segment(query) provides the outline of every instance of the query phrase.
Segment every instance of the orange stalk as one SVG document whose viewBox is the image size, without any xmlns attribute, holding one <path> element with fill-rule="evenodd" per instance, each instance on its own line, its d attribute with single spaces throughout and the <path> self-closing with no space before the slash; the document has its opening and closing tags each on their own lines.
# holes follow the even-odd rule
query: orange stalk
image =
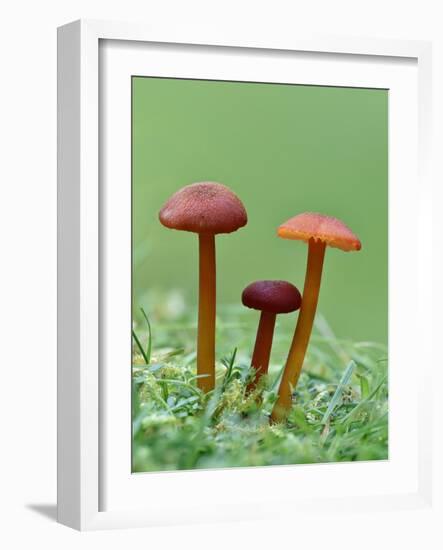
<svg viewBox="0 0 443 550">
<path fill-rule="evenodd" d="M 213 234 L 199 234 L 199 302 L 198 325 L 197 352 L 197 376 L 205 375 L 201 378 L 197 378 L 197 386 L 205 392 L 207 392 L 215 388 L 215 328 L 216 306 L 216 269 L 215 246 L 215 238 Z"/>
<path fill-rule="evenodd" d="M 287 417 L 292 403 L 292 391 L 296 387 L 302 368 L 312 329 L 318 301 L 325 250 L 326 246 L 324 242 L 320 242 L 310 239 L 309 242 L 307 267 L 301 307 L 294 335 L 287 359 L 278 393 L 278 398 L 274 406 L 271 417 L 272 421 L 282 421 Z"/>
<path fill-rule="evenodd" d="M 255 345 L 252 358 L 251 365 L 255 370 L 255 378 L 248 385 L 247 392 L 253 391 L 262 376 L 268 373 L 268 369 L 270 356 L 272 345 L 274 330 L 276 318 L 276 314 L 268 312 L 262 311 L 258 327 Z"/>
</svg>

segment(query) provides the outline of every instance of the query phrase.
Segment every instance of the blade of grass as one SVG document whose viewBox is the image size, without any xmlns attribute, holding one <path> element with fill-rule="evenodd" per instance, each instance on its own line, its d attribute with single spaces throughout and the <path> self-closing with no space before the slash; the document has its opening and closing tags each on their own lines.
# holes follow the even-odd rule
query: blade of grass
<svg viewBox="0 0 443 550">
<path fill-rule="evenodd" d="M 183 354 L 185 350 L 185 348 L 178 348 L 178 349 L 165 353 L 162 357 L 166 359 L 167 359 Z"/>
<path fill-rule="evenodd" d="M 363 400 L 350 411 L 346 416 L 341 419 L 341 424 L 345 424 L 353 415 L 370 401 L 377 393 L 386 381 L 387 380 L 387 376 L 385 376 L 380 382 L 374 390 L 369 394 L 367 398 Z"/>
<path fill-rule="evenodd" d="M 223 362 L 227 368 L 227 371 L 223 380 L 222 388 L 222 392 L 224 391 L 231 378 L 233 367 L 234 365 L 237 352 L 237 348 L 234 348 L 234 349 L 231 356 L 228 361 L 223 361 Z"/>
<path fill-rule="evenodd" d="M 271 386 L 269 390 L 270 392 L 274 392 L 277 388 L 282 376 L 283 372 L 285 368 L 285 364 L 284 363 L 280 370 Z"/>
<path fill-rule="evenodd" d="M 133 329 L 132 330 L 132 335 L 135 342 L 146 364 L 149 364 L 149 359 L 145 352 L 141 343 L 138 337 Z"/>
<path fill-rule="evenodd" d="M 152 346 L 152 336 L 151 325 L 148 317 L 143 308 L 142 306 L 140 309 L 147 323 L 148 331 L 147 347 L 146 351 L 147 363 L 149 363 L 150 362 Z"/>
<path fill-rule="evenodd" d="M 354 370 L 356 366 L 356 364 L 352 359 L 348 364 L 348 365 L 344 372 L 333 396 L 323 417 L 321 423 L 325 425 L 337 404 L 342 394 L 344 387 L 348 384 Z"/>
<path fill-rule="evenodd" d="M 198 397 L 196 396 L 191 396 L 191 397 L 184 399 L 183 399 L 176 404 L 170 408 L 171 412 L 176 412 L 174 411 L 179 410 L 188 404 L 194 403 L 198 401 Z"/>
<path fill-rule="evenodd" d="M 369 382 L 367 378 L 363 375 L 361 374 L 357 374 L 358 379 L 359 377 L 360 383 L 360 390 L 362 399 L 364 399 L 368 397 L 370 391 L 369 386 Z"/>
<path fill-rule="evenodd" d="M 349 355 L 340 344 L 326 319 L 321 313 L 317 314 L 314 324 L 316 328 L 321 335 L 326 341 L 339 358 L 340 358 L 344 361 L 349 361 Z"/>
</svg>

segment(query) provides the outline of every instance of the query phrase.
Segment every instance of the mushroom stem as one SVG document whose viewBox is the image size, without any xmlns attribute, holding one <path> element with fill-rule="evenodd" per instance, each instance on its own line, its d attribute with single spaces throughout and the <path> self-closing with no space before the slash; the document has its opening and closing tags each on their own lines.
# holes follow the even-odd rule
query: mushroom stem
<svg viewBox="0 0 443 550">
<path fill-rule="evenodd" d="M 202 377 L 197 379 L 197 386 L 206 393 L 215 388 L 215 327 L 216 305 L 216 269 L 215 246 L 215 239 L 213 234 L 199 234 L 199 302 L 198 325 L 197 358 L 197 375 Z"/>
<path fill-rule="evenodd" d="M 255 370 L 255 378 L 247 385 L 247 392 L 252 391 L 256 386 L 262 375 L 267 374 L 268 370 L 270 356 L 272 345 L 274 330 L 276 318 L 276 314 L 270 312 L 262 311 L 261 314 L 257 332 L 255 345 L 252 358 L 251 365 Z"/>
<path fill-rule="evenodd" d="M 296 387 L 302 368 L 312 329 L 317 306 L 325 251 L 325 243 L 310 238 L 309 242 L 307 266 L 302 301 L 297 323 L 292 342 L 287 359 L 278 393 L 278 398 L 274 406 L 271 417 L 272 421 L 283 421 L 286 417 L 291 407 L 292 397 L 292 390 Z"/>
</svg>

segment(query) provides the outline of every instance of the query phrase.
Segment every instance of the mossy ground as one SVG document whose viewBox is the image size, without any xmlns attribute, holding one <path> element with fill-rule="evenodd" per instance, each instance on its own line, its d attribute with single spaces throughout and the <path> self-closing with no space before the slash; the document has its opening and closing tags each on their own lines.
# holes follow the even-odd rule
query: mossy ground
<svg viewBox="0 0 443 550">
<path fill-rule="evenodd" d="M 269 425 L 269 415 L 276 398 L 279 380 L 294 326 L 294 319 L 283 319 L 277 323 L 269 374 L 254 394 L 246 395 L 245 388 L 252 374 L 249 364 L 256 331 L 255 317 L 242 307 L 220 307 L 217 322 L 217 355 L 221 358 L 216 367 L 217 383 L 215 390 L 205 395 L 196 387 L 195 338 L 196 334 L 195 311 L 175 315 L 173 320 L 155 307 L 148 312 L 151 321 L 152 339 L 149 351 L 146 321 L 141 316 L 134 328 L 144 352 L 144 358 L 135 342 L 133 357 L 133 472 L 332 462 L 387 459 L 388 455 L 388 412 L 387 349 L 377 343 L 342 341 L 337 339 L 322 316 L 318 315 L 302 374 L 294 395 L 292 410 L 285 424 Z"/>
</svg>

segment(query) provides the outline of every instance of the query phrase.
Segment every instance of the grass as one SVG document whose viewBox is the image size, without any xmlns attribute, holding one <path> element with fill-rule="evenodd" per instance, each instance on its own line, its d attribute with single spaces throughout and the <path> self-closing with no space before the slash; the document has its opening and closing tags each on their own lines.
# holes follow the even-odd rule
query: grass
<svg viewBox="0 0 443 550">
<path fill-rule="evenodd" d="M 292 410 L 286 424 L 270 425 L 269 419 L 294 325 L 294 317 L 284 316 L 277 324 L 269 375 L 263 379 L 253 395 L 245 395 L 245 388 L 253 373 L 250 368 L 250 356 L 255 336 L 257 316 L 240 306 L 219 308 L 217 323 L 217 353 L 221 359 L 216 366 L 216 390 L 205 395 L 196 387 L 195 341 L 196 334 L 195 311 L 166 316 L 153 306 L 151 314 L 141 313 L 134 328 L 133 369 L 133 471 L 137 472 L 256 466 L 386 459 L 388 455 L 388 415 L 387 352 L 384 346 L 375 343 L 342 341 L 336 338 L 326 321 L 319 314 L 302 374 L 294 395 Z"/>
</svg>

